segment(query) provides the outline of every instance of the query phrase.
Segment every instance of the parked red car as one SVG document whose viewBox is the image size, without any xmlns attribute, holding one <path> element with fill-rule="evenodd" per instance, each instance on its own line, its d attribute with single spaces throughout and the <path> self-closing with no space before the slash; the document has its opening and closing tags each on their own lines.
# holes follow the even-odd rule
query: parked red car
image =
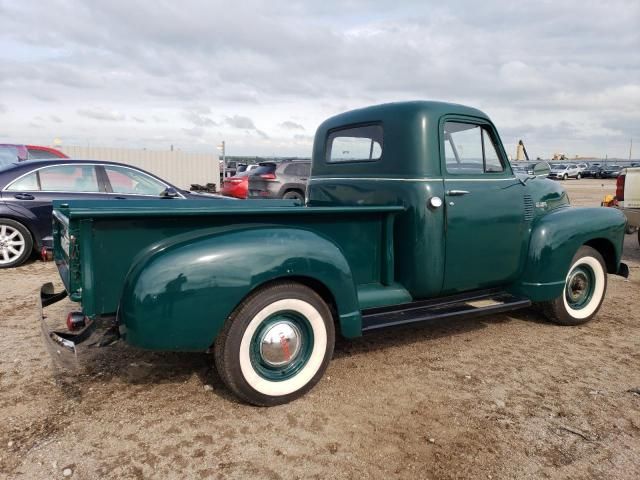
<svg viewBox="0 0 640 480">
<path fill-rule="evenodd" d="M 244 171 L 235 175 L 235 176 L 224 179 L 221 191 L 221 195 L 229 196 L 241 199 L 246 199 L 248 196 L 248 171 Z"/>
<path fill-rule="evenodd" d="M 29 160 L 38 159 L 66 158 L 70 158 L 66 154 L 61 151 L 51 147 L 32 145 L 26 145 L 27 150 L 29 155 Z"/>
</svg>

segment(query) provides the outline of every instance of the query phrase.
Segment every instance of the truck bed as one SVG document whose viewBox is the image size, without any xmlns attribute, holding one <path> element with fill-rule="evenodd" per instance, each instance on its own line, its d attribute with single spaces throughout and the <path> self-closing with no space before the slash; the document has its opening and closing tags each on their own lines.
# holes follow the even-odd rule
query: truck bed
<svg viewBox="0 0 640 480">
<path fill-rule="evenodd" d="M 128 201 L 121 203 L 97 200 L 54 202 L 54 258 L 71 299 L 82 303 L 84 312 L 89 316 L 116 313 L 126 276 L 138 256 L 155 249 L 164 248 L 171 239 L 187 235 L 209 234 L 213 232 L 256 228 L 277 227 L 310 230 L 330 239 L 341 249 L 352 268 L 356 284 L 363 287 L 363 297 L 377 285 L 391 285 L 393 281 L 393 216 L 405 208 L 401 206 L 359 207 L 311 207 L 301 206 L 292 201 L 255 200 L 251 201 L 168 200 L 164 206 L 157 201 Z M 247 264 L 260 255 L 260 251 L 247 251 Z M 265 238 L 265 242 L 285 241 L 284 238 Z"/>
</svg>

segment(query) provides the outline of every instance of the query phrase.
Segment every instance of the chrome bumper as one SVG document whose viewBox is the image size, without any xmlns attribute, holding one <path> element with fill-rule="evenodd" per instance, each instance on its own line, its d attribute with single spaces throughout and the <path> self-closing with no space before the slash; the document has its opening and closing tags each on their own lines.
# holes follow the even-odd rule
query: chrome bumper
<svg viewBox="0 0 640 480">
<path fill-rule="evenodd" d="M 113 344 L 120 338 L 118 326 L 115 317 L 101 317 L 91 321 L 81 330 L 74 332 L 64 331 L 51 329 L 43 309 L 68 297 L 66 291 L 55 293 L 53 283 L 46 283 L 41 287 L 39 305 L 40 303 L 40 322 L 45 344 L 56 365 L 68 369 L 76 369 L 85 364 L 96 352 L 100 348 Z"/>
</svg>

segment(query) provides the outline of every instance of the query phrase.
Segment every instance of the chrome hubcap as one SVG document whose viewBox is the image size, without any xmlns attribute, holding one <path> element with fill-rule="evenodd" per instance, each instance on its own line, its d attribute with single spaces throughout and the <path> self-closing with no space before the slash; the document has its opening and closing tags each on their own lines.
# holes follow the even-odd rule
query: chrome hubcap
<svg viewBox="0 0 640 480">
<path fill-rule="evenodd" d="M 301 331 L 294 323 L 287 321 L 281 321 L 270 326 L 264 333 L 260 339 L 260 355 L 266 364 L 273 367 L 283 367 L 293 362 L 297 357 L 300 352 L 301 346 Z"/>
<path fill-rule="evenodd" d="M 8 225 L 0 225 L 0 264 L 10 263 L 20 256 L 21 256 L 25 248 L 25 240 L 20 231 Z"/>
<path fill-rule="evenodd" d="M 593 272 L 590 267 L 583 265 L 579 265 L 571 272 L 567 280 L 565 292 L 566 299 L 570 307 L 574 309 L 582 309 L 591 301 L 595 287 L 595 281 Z"/>
<path fill-rule="evenodd" d="M 587 289 L 588 281 L 585 274 L 581 272 L 577 272 L 579 273 L 574 274 L 569 283 L 569 295 L 573 301 L 577 301 L 583 296 Z"/>
</svg>

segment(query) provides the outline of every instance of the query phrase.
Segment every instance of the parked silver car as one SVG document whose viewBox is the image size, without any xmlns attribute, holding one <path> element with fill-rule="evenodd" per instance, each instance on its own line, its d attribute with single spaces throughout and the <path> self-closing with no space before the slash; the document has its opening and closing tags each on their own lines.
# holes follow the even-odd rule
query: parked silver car
<svg viewBox="0 0 640 480">
<path fill-rule="evenodd" d="M 551 170 L 547 178 L 566 180 L 569 178 L 574 178 L 579 179 L 582 177 L 581 170 L 576 164 L 556 164 L 551 166 Z"/>
</svg>

